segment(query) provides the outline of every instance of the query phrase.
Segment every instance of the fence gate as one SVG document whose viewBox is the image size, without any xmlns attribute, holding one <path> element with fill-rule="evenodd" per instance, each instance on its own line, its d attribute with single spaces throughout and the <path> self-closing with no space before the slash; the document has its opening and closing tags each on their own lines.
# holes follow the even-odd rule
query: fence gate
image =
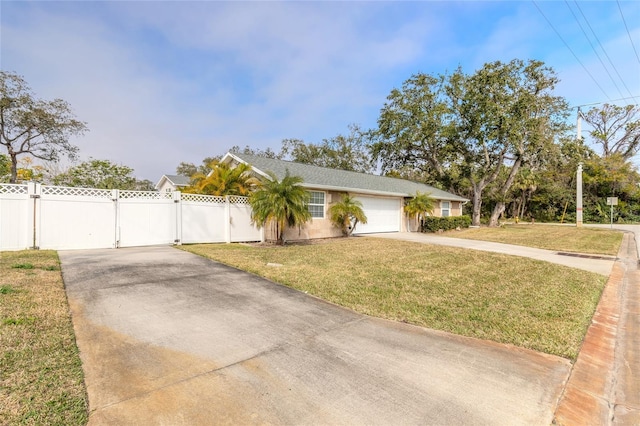
<svg viewBox="0 0 640 426">
<path fill-rule="evenodd" d="M 20 250 L 30 248 L 61 249 L 115 248 L 122 247 L 169 244 L 258 241 L 263 240 L 263 234 L 250 221 L 251 210 L 246 197 L 218 197 L 192 194 L 164 193 L 153 191 L 131 191 L 49 186 L 30 183 L 25 185 L 0 184 L 0 250 Z"/>
</svg>

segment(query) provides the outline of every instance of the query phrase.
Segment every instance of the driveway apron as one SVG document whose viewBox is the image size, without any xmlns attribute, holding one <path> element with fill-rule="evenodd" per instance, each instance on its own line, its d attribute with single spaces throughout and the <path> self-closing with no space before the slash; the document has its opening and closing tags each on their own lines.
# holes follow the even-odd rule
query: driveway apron
<svg viewBox="0 0 640 426">
<path fill-rule="evenodd" d="M 62 269 L 88 392 L 91 425 L 226 424 L 398 424 L 549 425 L 553 419 L 553 412 L 571 368 L 568 360 L 515 347 L 463 337 L 361 315 L 275 283 L 171 247 L 148 247 L 100 250 L 60 251 Z"/>
</svg>

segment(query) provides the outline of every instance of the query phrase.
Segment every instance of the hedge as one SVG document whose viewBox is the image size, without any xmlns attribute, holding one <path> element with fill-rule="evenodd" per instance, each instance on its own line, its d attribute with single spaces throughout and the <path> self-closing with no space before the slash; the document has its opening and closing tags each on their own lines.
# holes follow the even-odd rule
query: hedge
<svg viewBox="0 0 640 426">
<path fill-rule="evenodd" d="M 445 231 L 460 228 L 468 228 L 471 224 L 471 220 L 470 216 L 464 215 L 465 216 L 445 217 L 434 217 L 430 216 L 425 218 L 422 224 L 421 232 L 437 232 L 441 230 Z"/>
</svg>

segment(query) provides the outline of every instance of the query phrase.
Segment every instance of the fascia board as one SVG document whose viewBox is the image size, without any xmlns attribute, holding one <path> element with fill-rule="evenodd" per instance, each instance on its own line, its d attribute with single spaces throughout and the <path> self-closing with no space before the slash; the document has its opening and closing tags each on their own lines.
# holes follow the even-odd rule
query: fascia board
<svg viewBox="0 0 640 426">
<path fill-rule="evenodd" d="M 323 185 L 319 185 L 308 183 L 303 182 L 302 185 L 303 187 L 311 189 L 317 189 L 340 192 L 344 192 L 361 194 L 374 195 L 388 196 L 399 197 L 405 197 L 409 196 L 408 194 L 395 192 L 379 191 L 345 187 L 337 186 Z"/>
<path fill-rule="evenodd" d="M 232 160 L 234 160 L 239 163 L 245 164 L 250 166 L 253 171 L 262 176 L 270 180 L 270 176 L 266 173 L 257 168 L 249 163 L 231 153 L 232 152 L 227 152 L 228 153 L 222 158 L 221 162 L 229 162 Z"/>
<path fill-rule="evenodd" d="M 159 189 L 164 182 L 165 181 L 169 179 L 165 176 L 167 175 L 163 175 L 155 186 L 154 188 L 157 190 L 159 190 Z"/>
<path fill-rule="evenodd" d="M 395 192 L 382 191 L 370 190 L 355 188 L 344 187 L 324 185 L 319 185 L 308 183 L 303 182 L 302 185 L 303 186 L 310 189 L 317 189 L 341 192 L 355 193 L 360 194 L 373 195 L 397 197 L 412 197 L 412 194 Z M 467 202 L 469 201 L 463 198 L 443 197 L 431 197 L 438 200 L 449 201 L 454 201 Z"/>
</svg>

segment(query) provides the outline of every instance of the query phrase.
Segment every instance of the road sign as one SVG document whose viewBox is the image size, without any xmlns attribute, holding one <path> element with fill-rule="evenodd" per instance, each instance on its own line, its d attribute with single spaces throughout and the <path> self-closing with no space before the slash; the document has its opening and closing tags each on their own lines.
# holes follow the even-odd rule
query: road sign
<svg viewBox="0 0 640 426">
<path fill-rule="evenodd" d="M 618 197 L 607 197 L 607 205 L 613 206 L 618 205 Z"/>
</svg>

